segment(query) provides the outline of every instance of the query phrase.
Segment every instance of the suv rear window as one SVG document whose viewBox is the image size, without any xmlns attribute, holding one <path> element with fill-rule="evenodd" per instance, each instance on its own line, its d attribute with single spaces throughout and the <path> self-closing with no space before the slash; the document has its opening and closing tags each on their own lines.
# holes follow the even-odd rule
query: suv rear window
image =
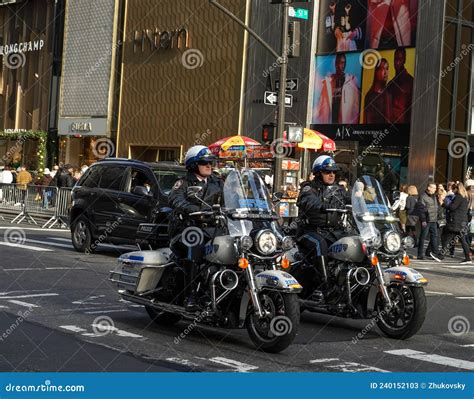
<svg viewBox="0 0 474 399">
<path fill-rule="evenodd" d="M 159 183 L 160 188 L 164 194 L 169 194 L 173 186 L 177 180 L 185 176 L 187 170 L 183 170 L 175 169 L 176 170 L 168 169 L 154 169 L 153 171 Z"/>
</svg>

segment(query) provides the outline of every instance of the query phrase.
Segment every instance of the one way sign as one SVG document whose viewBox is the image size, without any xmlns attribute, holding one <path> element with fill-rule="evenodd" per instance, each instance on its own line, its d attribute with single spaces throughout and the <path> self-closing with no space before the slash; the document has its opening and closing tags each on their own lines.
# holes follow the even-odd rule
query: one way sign
<svg viewBox="0 0 474 399">
<path fill-rule="evenodd" d="M 264 104 L 269 105 L 273 105 L 273 106 L 278 104 L 278 96 L 277 92 L 265 91 L 264 100 Z M 285 97 L 285 107 L 292 107 L 293 103 L 293 96 L 287 94 Z"/>
<path fill-rule="evenodd" d="M 299 83 L 297 78 L 293 78 L 291 79 L 287 79 L 286 82 L 286 90 L 289 91 L 297 91 L 298 89 Z M 275 84 L 276 90 L 279 90 L 279 80 L 275 80 Z"/>
</svg>

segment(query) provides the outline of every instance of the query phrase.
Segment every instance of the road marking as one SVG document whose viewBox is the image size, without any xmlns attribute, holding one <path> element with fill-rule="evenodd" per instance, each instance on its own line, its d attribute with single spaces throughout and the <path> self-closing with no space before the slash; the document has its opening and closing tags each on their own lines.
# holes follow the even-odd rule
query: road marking
<svg viewBox="0 0 474 399">
<path fill-rule="evenodd" d="M 91 302 L 95 299 L 103 298 L 106 296 L 104 295 L 100 295 L 98 296 L 89 296 L 83 299 L 71 302 L 73 303 L 71 304 L 82 305 L 84 304 L 89 305 L 105 305 L 106 303 L 95 302 Z"/>
<path fill-rule="evenodd" d="M 351 362 L 341 361 L 341 363 L 333 365 L 324 365 L 325 367 L 333 369 L 342 372 L 389 372 L 389 371 L 374 367 L 362 364 Z M 310 360 L 309 364 L 318 364 L 335 362 L 341 360 L 338 358 L 323 358 L 321 359 Z"/>
<path fill-rule="evenodd" d="M 0 300 L 1 299 L 18 299 L 36 297 L 57 296 L 60 294 L 54 293 L 36 294 L 23 295 L 13 296 L 1 296 L 4 293 L 0 294 Z"/>
<path fill-rule="evenodd" d="M 7 302 L 12 303 L 21 306 L 23 306 L 29 308 L 37 308 L 41 307 L 39 305 L 31 304 L 26 302 L 15 300 L 10 300 Z"/>
<path fill-rule="evenodd" d="M 0 308 L 10 308 L 8 306 L 0 305 Z"/>
<path fill-rule="evenodd" d="M 466 345 L 460 345 L 463 347 L 474 347 L 474 344 L 468 344 Z"/>
<path fill-rule="evenodd" d="M 185 366 L 194 367 L 200 367 L 199 365 L 190 361 L 186 359 L 178 358 L 168 358 L 165 360 L 172 362 L 180 364 Z"/>
<path fill-rule="evenodd" d="M 67 244 L 63 244 L 52 242 L 38 240 L 32 239 L 27 238 L 26 241 L 29 242 L 37 244 L 42 244 L 50 246 L 62 247 L 70 249 L 73 248 L 72 244 L 68 245 Z"/>
<path fill-rule="evenodd" d="M 36 268 L 4 268 L 1 270 L 8 271 L 33 271 L 52 270 L 73 270 L 71 269 L 73 268 L 65 267 L 51 267 L 43 268 L 40 267 Z M 76 270 L 90 270 L 86 268 L 75 267 L 73 269 Z"/>
<path fill-rule="evenodd" d="M 76 267 L 70 268 L 72 267 L 47 267 L 41 270 L 75 270 L 90 270 L 86 268 Z"/>
<path fill-rule="evenodd" d="M 143 338 L 143 336 L 129 332 L 122 330 L 119 329 L 113 326 L 102 324 L 98 323 L 100 324 L 91 324 L 91 326 L 97 328 L 101 333 L 104 332 L 104 333 L 100 335 L 106 335 L 108 331 L 109 332 L 113 332 L 122 337 L 137 338 Z"/>
<path fill-rule="evenodd" d="M 456 297 L 456 299 L 467 300 L 474 300 L 474 297 Z"/>
<path fill-rule="evenodd" d="M 124 312 L 131 311 L 128 309 L 117 309 L 113 310 L 105 310 L 93 311 L 89 311 L 83 312 L 86 314 L 102 314 L 109 313 L 120 312 Z"/>
<path fill-rule="evenodd" d="M 2 268 L 2 270 L 7 271 L 30 271 L 41 270 L 41 268 Z"/>
<path fill-rule="evenodd" d="M 234 369 L 238 372 L 249 372 L 247 371 L 258 369 L 258 367 L 244 363 L 231 359 L 229 359 L 221 357 L 213 357 L 215 358 L 210 358 L 209 361 L 223 365 Z"/>
<path fill-rule="evenodd" d="M 53 250 L 40 247 L 31 246 L 22 244 L 17 244 L 4 242 L 0 242 L 0 245 L 4 245 L 5 246 L 18 248 L 31 250 L 36 251 L 53 252 Z"/>
<path fill-rule="evenodd" d="M 99 246 L 110 248 L 128 250 L 136 250 L 136 246 L 132 245 L 127 246 L 113 245 L 115 244 L 100 243 Z M 69 238 L 55 237 L 49 237 L 49 238 L 57 241 L 70 242 L 71 242 L 71 239 Z"/>
<path fill-rule="evenodd" d="M 25 228 L 21 227 L 21 230 L 30 231 L 40 231 L 45 232 L 43 231 L 52 232 L 61 232 L 70 233 L 70 230 L 68 229 L 48 229 L 46 230 L 42 228 Z M 0 230 L 7 230 L 11 229 L 11 227 L 0 227 Z"/>
<path fill-rule="evenodd" d="M 60 326 L 58 327 L 69 331 L 76 332 L 86 332 L 87 330 L 77 326 L 73 325 L 63 325 L 65 326 Z"/>
<path fill-rule="evenodd" d="M 449 265 L 445 266 L 445 267 L 452 268 L 474 268 L 474 265 L 465 265 L 451 266 L 447 266 Z"/>
<path fill-rule="evenodd" d="M 311 360 L 310 363 L 322 363 L 334 361 L 338 361 L 340 359 L 338 358 L 322 358 L 324 359 L 319 359 Z"/>
<path fill-rule="evenodd" d="M 447 366 L 455 368 L 460 368 L 470 370 L 474 370 L 474 362 L 448 357 L 432 354 L 426 354 L 426 353 L 408 349 L 403 349 L 399 350 L 385 351 L 385 353 L 400 356 L 404 356 L 412 359 L 424 361 Z"/>
<path fill-rule="evenodd" d="M 425 291 L 426 294 L 443 295 L 450 296 L 454 295 L 452 293 L 440 292 L 429 291 Z"/>
</svg>

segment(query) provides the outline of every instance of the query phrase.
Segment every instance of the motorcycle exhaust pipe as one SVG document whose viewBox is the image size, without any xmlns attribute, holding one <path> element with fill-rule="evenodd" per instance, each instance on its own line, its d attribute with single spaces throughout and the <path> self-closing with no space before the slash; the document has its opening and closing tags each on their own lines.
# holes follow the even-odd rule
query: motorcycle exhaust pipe
<svg viewBox="0 0 474 399">
<path fill-rule="evenodd" d="M 366 268 L 362 267 L 358 267 L 353 274 L 353 276 L 355 280 L 359 285 L 363 286 L 367 285 L 370 281 L 370 274 L 368 270 Z"/>
<path fill-rule="evenodd" d="M 230 291 L 236 288 L 238 284 L 239 280 L 238 281 L 238 276 L 234 271 L 230 270 L 225 270 L 220 273 L 219 278 L 219 282 L 222 287 L 223 288 L 227 291 Z"/>
</svg>

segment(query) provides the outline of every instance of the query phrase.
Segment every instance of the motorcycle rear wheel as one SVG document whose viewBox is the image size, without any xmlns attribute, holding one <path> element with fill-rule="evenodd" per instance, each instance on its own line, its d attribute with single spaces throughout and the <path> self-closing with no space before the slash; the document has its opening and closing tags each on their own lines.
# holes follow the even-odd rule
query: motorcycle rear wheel
<svg viewBox="0 0 474 399">
<path fill-rule="evenodd" d="M 300 316 L 299 302 L 296 294 L 273 291 L 261 291 L 259 296 L 263 309 L 269 312 L 269 316 L 262 319 L 255 315 L 253 307 L 250 307 L 248 316 L 246 322 L 247 331 L 251 339 L 257 348 L 265 352 L 274 353 L 280 352 L 287 348 L 293 341 L 296 336 L 298 328 Z"/>
<path fill-rule="evenodd" d="M 387 287 L 390 298 L 395 306 L 389 311 L 384 310 L 385 301 L 379 292 L 376 302 L 376 315 L 375 319 L 379 328 L 387 337 L 395 339 L 407 339 L 417 333 L 423 324 L 426 314 L 426 299 L 423 287 L 418 287 L 401 284 L 393 284 Z"/>
</svg>

